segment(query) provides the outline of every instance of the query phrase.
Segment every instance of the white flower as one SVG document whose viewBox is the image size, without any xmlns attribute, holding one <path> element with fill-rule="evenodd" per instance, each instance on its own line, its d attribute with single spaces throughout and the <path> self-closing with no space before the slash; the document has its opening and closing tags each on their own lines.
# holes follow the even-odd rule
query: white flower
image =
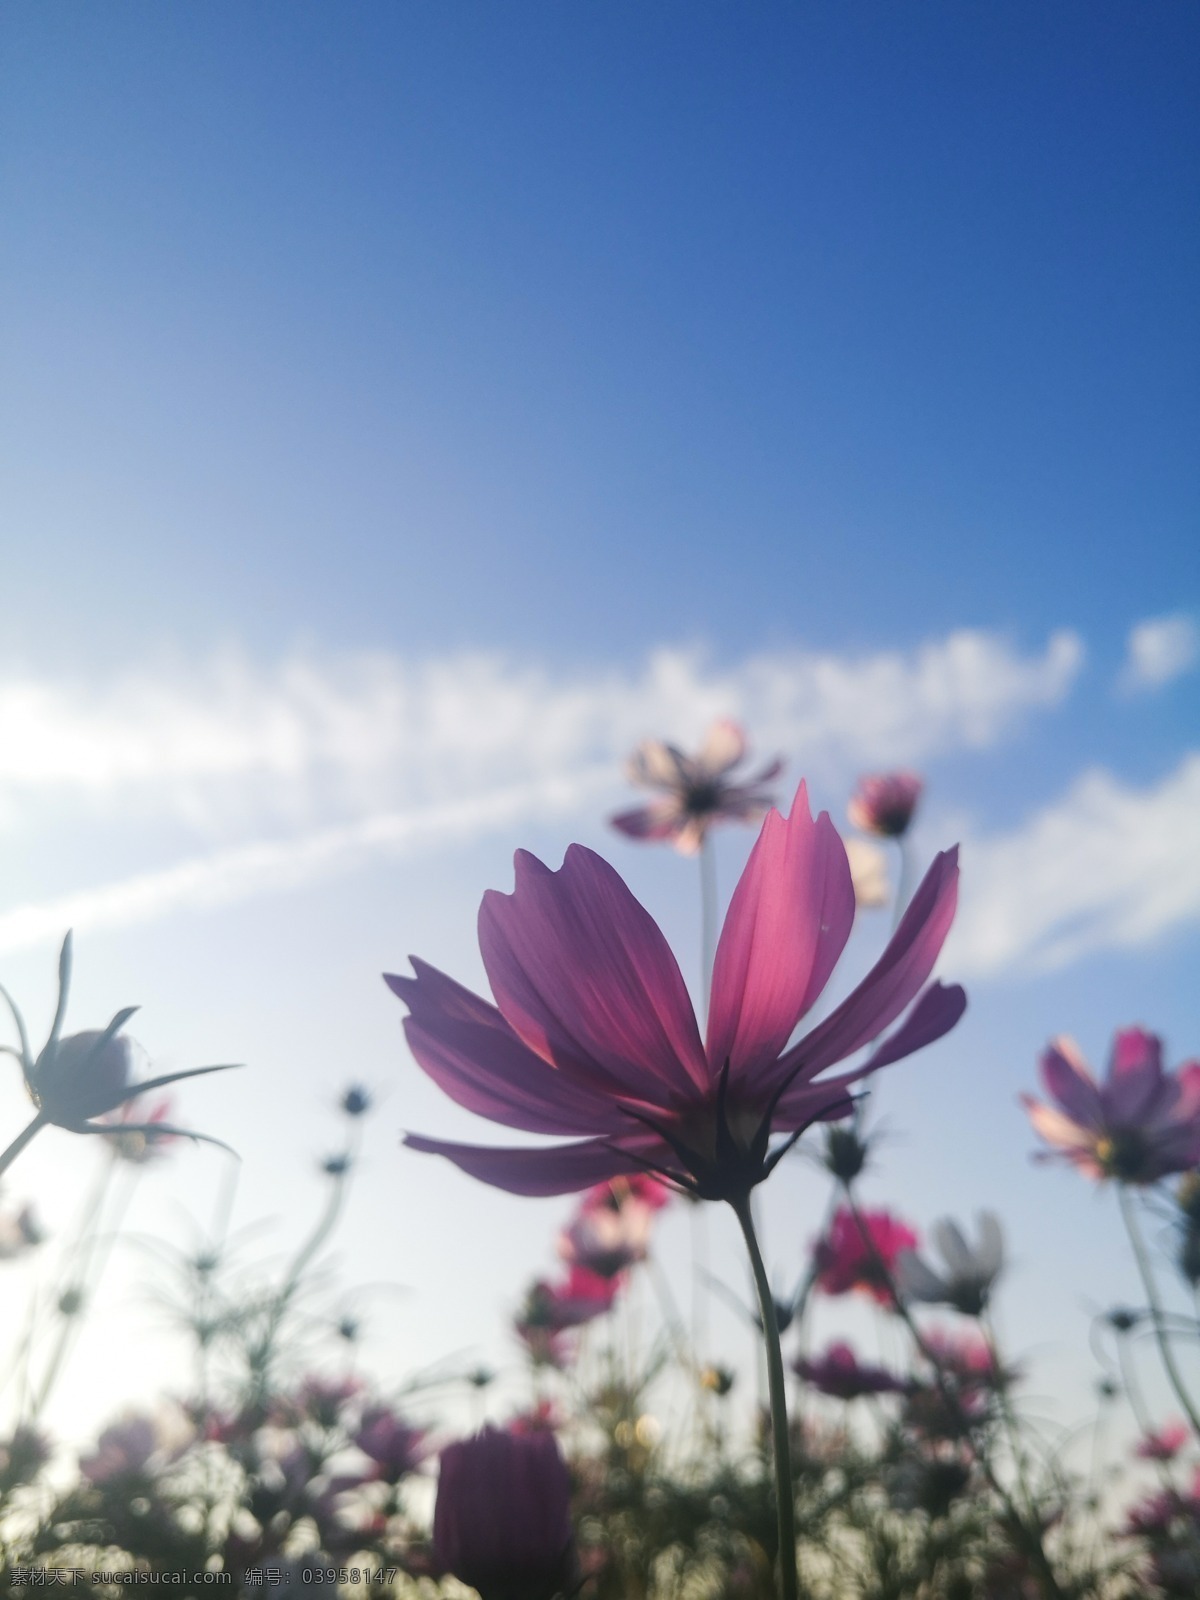
<svg viewBox="0 0 1200 1600">
<path fill-rule="evenodd" d="M 901 1253 L 896 1270 L 897 1286 L 902 1299 L 931 1304 L 947 1304 L 967 1315 L 978 1316 L 986 1306 L 991 1288 L 1002 1270 L 1004 1257 L 1003 1236 L 999 1220 L 992 1211 L 979 1212 L 979 1247 L 973 1251 L 955 1223 L 947 1219 L 940 1220 L 930 1231 L 947 1268 L 943 1273 L 935 1272 L 914 1250 Z"/>
</svg>

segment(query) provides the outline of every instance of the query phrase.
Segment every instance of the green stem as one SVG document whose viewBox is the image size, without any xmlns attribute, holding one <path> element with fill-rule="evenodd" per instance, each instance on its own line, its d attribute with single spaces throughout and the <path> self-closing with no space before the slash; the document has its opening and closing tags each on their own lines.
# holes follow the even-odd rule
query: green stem
<svg viewBox="0 0 1200 1600">
<path fill-rule="evenodd" d="M 752 1267 L 766 1347 L 776 1488 L 779 1551 L 778 1555 L 781 1600 L 799 1600 L 799 1591 L 796 1552 L 795 1512 L 784 1372 L 774 1300 L 757 1240 L 748 1196 L 731 1202 L 745 1239 Z"/>
<path fill-rule="evenodd" d="M 844 1186 L 847 1204 L 858 1228 L 863 1243 L 890 1294 L 893 1309 L 905 1325 L 916 1347 L 932 1369 L 940 1398 L 965 1430 L 974 1432 L 974 1424 L 955 1391 L 948 1382 L 940 1361 L 922 1334 L 896 1287 L 893 1275 L 878 1250 L 850 1186 L 847 1181 Z M 1036 1567 L 1043 1593 L 1050 1600 L 1066 1600 L 1044 1548 L 1036 1516 L 1027 1521 L 1011 1492 L 997 1476 L 981 1438 L 976 1443 L 976 1459 L 989 1485 L 1002 1501 L 1025 1551 Z"/>
<path fill-rule="evenodd" d="M 25 1128 L 0 1155 L 0 1177 L 4 1174 L 17 1157 L 47 1122 L 46 1114 L 40 1110 Z"/>
<path fill-rule="evenodd" d="M 1164 1368 L 1177 1398 L 1185 1411 L 1196 1435 L 1200 1440 L 1200 1418 L 1180 1376 L 1166 1332 L 1164 1315 L 1150 1263 L 1137 1221 L 1135 1206 L 1129 1195 L 1127 1187 L 1122 1184 L 1117 1188 L 1123 1218 L 1146 1293 L 1156 1340 Z"/>
</svg>

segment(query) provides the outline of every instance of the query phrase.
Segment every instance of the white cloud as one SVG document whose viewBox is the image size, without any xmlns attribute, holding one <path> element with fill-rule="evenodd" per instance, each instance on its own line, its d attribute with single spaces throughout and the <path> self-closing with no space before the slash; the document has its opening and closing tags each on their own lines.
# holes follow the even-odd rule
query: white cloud
<svg viewBox="0 0 1200 1600">
<path fill-rule="evenodd" d="M 1131 629 L 1127 641 L 1126 657 L 1118 682 L 1119 689 L 1126 694 L 1150 691 L 1164 686 L 1193 669 L 1200 660 L 1200 629 L 1193 618 L 1184 614 L 1176 614 L 1141 621 Z"/>
<path fill-rule="evenodd" d="M 1083 661 L 1082 643 L 1070 632 L 1055 633 L 1041 654 L 1023 655 L 1001 636 L 964 629 L 910 651 L 851 656 L 780 651 L 753 656 L 721 669 L 696 652 L 661 648 L 633 671 L 560 674 L 490 656 L 460 655 L 415 664 L 384 654 L 321 661 L 297 658 L 264 670 L 231 653 L 194 672 L 142 670 L 100 682 L 57 682 L 29 677 L 0 679 L 0 818 L 37 818 L 46 799 L 100 811 L 117 806 L 167 815 L 225 838 L 281 822 L 308 826 L 568 775 L 586 765 L 609 762 L 614 773 L 636 740 L 650 733 L 696 740 L 711 717 L 728 713 L 746 720 L 762 753 L 784 752 L 807 773 L 843 776 L 860 765 L 919 761 L 950 749 L 992 745 L 1029 711 L 1057 706 L 1067 695 Z"/>
<path fill-rule="evenodd" d="M 1156 787 L 1140 790 L 1125 786 L 1105 771 L 1093 771 L 1081 777 L 1061 800 L 1037 814 L 1020 830 L 1005 836 L 964 843 L 962 902 L 944 964 L 955 977 L 1060 968 L 1098 950 L 1139 947 L 1200 915 L 1200 752 L 1191 753 Z"/>
<path fill-rule="evenodd" d="M 530 818 L 578 811 L 609 778 L 607 771 L 590 771 L 565 779 L 555 779 L 411 811 L 376 814 L 347 825 L 325 828 L 294 839 L 261 841 L 192 858 L 165 869 L 138 874 L 104 885 L 0 912 L 0 953 L 61 940 L 64 929 L 111 928 L 146 922 L 174 911 L 224 905 L 259 894 L 300 887 L 350 868 L 375 854 L 398 855 L 425 845 L 476 836 Z"/>
</svg>

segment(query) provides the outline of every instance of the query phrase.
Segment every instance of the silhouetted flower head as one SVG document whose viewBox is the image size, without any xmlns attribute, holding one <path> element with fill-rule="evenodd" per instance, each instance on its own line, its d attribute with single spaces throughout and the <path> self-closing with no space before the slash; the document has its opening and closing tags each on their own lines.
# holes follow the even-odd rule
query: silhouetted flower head
<svg viewBox="0 0 1200 1600">
<path fill-rule="evenodd" d="M 432 1550 L 437 1571 L 449 1573 L 478 1592 L 482 1600 L 550 1600 L 575 1588 L 578 1570 L 570 1512 L 570 1479 L 553 1433 L 539 1429 L 518 1434 L 489 1427 L 477 1435 L 446 1447 L 442 1453 L 433 1525 Z"/>
<path fill-rule="evenodd" d="M 911 771 L 862 777 L 848 807 L 848 815 L 852 825 L 865 832 L 888 838 L 902 837 L 909 827 L 923 788 L 923 780 Z"/>
<path fill-rule="evenodd" d="M 364 1409 L 359 1425 L 353 1436 L 354 1442 L 373 1462 L 381 1480 L 394 1485 L 403 1477 L 415 1471 L 428 1452 L 425 1431 L 413 1426 L 388 1406 L 374 1405 Z"/>
<path fill-rule="evenodd" d="M 684 754 L 674 746 L 657 740 L 645 740 L 635 751 L 626 769 L 631 782 L 641 787 L 664 791 L 664 798 L 614 816 L 610 820 L 623 834 L 640 840 L 669 841 L 684 854 L 696 853 L 713 823 L 724 819 L 755 823 L 768 811 L 773 797 L 763 788 L 782 772 L 782 761 L 774 760 L 749 778 L 734 782 L 730 773 L 744 760 L 747 750 L 745 733 L 736 722 L 725 718 L 712 724 L 703 746 L 693 757 Z"/>
<path fill-rule="evenodd" d="M 998 1218 L 988 1210 L 979 1215 L 979 1247 L 972 1251 L 955 1223 L 947 1219 L 936 1223 L 931 1235 L 946 1264 L 945 1271 L 934 1271 L 916 1251 L 902 1251 L 896 1266 L 897 1287 L 903 1299 L 933 1304 L 947 1304 L 967 1315 L 979 1316 L 987 1304 L 991 1289 L 1003 1268 L 1003 1236 Z"/>
<path fill-rule="evenodd" d="M 361 1085 L 353 1085 L 346 1089 L 341 1098 L 340 1105 L 343 1112 L 348 1116 L 354 1118 L 363 1116 L 370 1110 L 372 1101 L 370 1093 Z"/>
<path fill-rule="evenodd" d="M 601 1180 L 651 1170 L 704 1198 L 743 1201 L 806 1127 L 850 1114 L 852 1083 L 946 1034 L 966 1008 L 962 989 L 937 983 L 924 987 L 953 918 L 957 894 L 957 853 L 939 854 L 873 971 L 819 1025 L 793 1045 L 792 1032 L 823 990 L 851 932 L 855 902 L 844 848 L 827 815 L 813 821 L 802 784 L 788 820 L 771 810 L 732 898 L 715 956 L 706 1040 L 701 1035 L 682 975 L 659 929 L 609 865 L 584 847 L 571 846 L 558 873 L 518 852 L 515 892 L 486 894 L 479 918 L 481 950 L 497 1005 L 491 1005 L 414 957 L 415 977 L 386 978 L 411 1011 L 405 1025 L 411 1051 L 425 1071 L 461 1105 L 505 1125 L 579 1141 L 534 1149 L 482 1148 L 409 1135 L 409 1148 L 444 1155 L 473 1176 L 513 1192 L 539 1196 L 581 1189 Z M 876 1039 L 916 1000 L 905 1021 L 857 1067 L 830 1079 L 820 1075 Z M 769 1149 L 774 1134 L 789 1136 L 782 1148 Z"/>
<path fill-rule="evenodd" d="M 861 1363 L 850 1345 L 839 1341 L 831 1344 L 823 1356 L 814 1359 L 799 1357 L 793 1363 L 793 1371 L 822 1393 L 847 1401 L 867 1395 L 904 1391 L 907 1381 L 883 1368 Z"/>
<path fill-rule="evenodd" d="M 72 938 L 69 932 L 63 942 L 59 963 L 59 996 L 48 1042 L 36 1057 L 32 1053 L 24 1021 L 12 998 L 0 987 L 0 994 L 13 1016 L 20 1043 L 18 1052 L 27 1089 L 39 1113 L 39 1120 L 77 1133 L 113 1136 L 113 1124 L 102 1120 L 135 1097 L 179 1080 L 229 1069 L 227 1065 L 203 1067 L 165 1074 L 138 1083 L 131 1080 L 132 1046 L 121 1030 L 138 1009 L 132 1006 L 118 1012 L 106 1028 L 63 1036 L 62 1029 L 68 997 L 72 960 Z M 222 1141 L 158 1121 L 140 1123 L 124 1122 L 118 1131 L 122 1138 L 135 1134 L 159 1138 L 176 1135 L 218 1144 Z"/>
<path fill-rule="evenodd" d="M 1055 1149 L 1039 1153 L 1039 1159 L 1064 1159 L 1092 1178 L 1145 1186 L 1200 1164 L 1200 1062 L 1190 1061 L 1171 1073 L 1162 1068 L 1162 1039 L 1142 1029 L 1129 1027 L 1115 1034 L 1106 1081 L 1098 1085 L 1074 1042 L 1063 1037 L 1052 1041 L 1039 1062 L 1043 1085 L 1059 1109 L 1046 1105 L 1027 1095 L 1020 1096 L 1036 1132 Z"/>
</svg>

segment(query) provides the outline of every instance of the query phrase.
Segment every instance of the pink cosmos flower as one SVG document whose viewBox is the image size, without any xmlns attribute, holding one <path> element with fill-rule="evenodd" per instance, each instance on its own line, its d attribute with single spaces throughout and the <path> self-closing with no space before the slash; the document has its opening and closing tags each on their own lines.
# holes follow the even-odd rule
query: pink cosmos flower
<svg viewBox="0 0 1200 1600">
<path fill-rule="evenodd" d="M 1178 1421 L 1165 1425 L 1157 1431 L 1146 1434 L 1139 1442 L 1136 1448 L 1136 1454 L 1139 1458 L 1163 1462 L 1173 1461 L 1190 1437 L 1190 1431 L 1186 1424 Z"/>
<path fill-rule="evenodd" d="M 831 1344 L 823 1356 L 814 1360 L 799 1357 L 793 1364 L 793 1371 L 822 1393 L 847 1401 L 867 1395 L 891 1392 L 903 1392 L 906 1387 L 905 1380 L 882 1368 L 860 1363 L 853 1349 L 841 1341 Z"/>
<path fill-rule="evenodd" d="M 856 792 L 848 804 L 848 815 L 852 825 L 864 832 L 888 838 L 899 838 L 907 832 L 923 789 L 923 780 L 911 771 L 861 777 Z"/>
<path fill-rule="evenodd" d="M 652 1179 L 640 1177 L 634 1180 L 618 1179 L 593 1187 L 584 1197 L 573 1220 L 559 1237 L 558 1250 L 563 1259 L 604 1279 L 612 1279 L 646 1258 L 654 1215 L 670 1195 L 666 1187 Z M 642 1199 L 642 1194 L 653 1195 L 651 1200 Z"/>
<path fill-rule="evenodd" d="M 781 773 L 783 764 L 777 758 L 751 777 L 735 783 L 728 775 L 747 755 L 745 731 L 732 719 L 714 721 L 700 750 L 689 757 L 670 744 L 655 740 L 645 740 L 635 750 L 626 770 L 632 784 L 666 791 L 666 797 L 610 818 L 611 824 L 627 835 L 640 840 L 669 841 L 684 854 L 695 854 L 713 823 L 720 820 L 758 821 L 770 807 L 773 797 L 762 788 Z"/>
<path fill-rule="evenodd" d="M 1029 1095 L 1020 1096 L 1036 1132 L 1056 1149 L 1040 1153 L 1040 1159 L 1063 1158 L 1097 1181 L 1113 1178 L 1126 1184 L 1147 1185 L 1200 1164 L 1200 1061 L 1189 1061 L 1171 1073 L 1163 1071 L 1161 1038 L 1136 1026 L 1118 1031 L 1114 1038 L 1106 1082 L 1098 1085 L 1073 1040 L 1056 1038 L 1041 1056 L 1040 1073 L 1045 1089 L 1061 1110 L 1042 1104 Z"/>
<path fill-rule="evenodd" d="M 900 1255 L 917 1247 L 917 1234 L 885 1210 L 861 1213 L 869 1239 L 865 1240 L 856 1218 L 849 1208 L 842 1207 L 835 1213 L 826 1238 L 820 1241 L 815 1250 L 816 1286 L 826 1294 L 837 1295 L 858 1291 L 865 1293 L 888 1308 L 894 1304 L 893 1285 Z"/>
<path fill-rule="evenodd" d="M 408 1135 L 408 1147 L 445 1156 L 471 1175 L 516 1194 L 543 1195 L 576 1191 L 605 1179 L 652 1170 L 702 1198 L 740 1201 L 773 1170 L 784 1149 L 769 1150 L 772 1134 L 788 1135 L 787 1149 L 809 1125 L 851 1113 L 850 1085 L 946 1034 L 967 1004 L 961 987 L 926 983 L 955 913 L 958 874 L 956 850 L 937 856 L 879 961 L 854 991 L 808 1034 L 789 1046 L 795 1027 L 821 994 L 849 937 L 855 902 L 844 848 L 826 813 L 813 822 L 802 783 L 789 819 L 770 811 L 731 901 L 716 953 L 706 1038 L 703 1042 L 684 980 L 660 930 L 611 867 L 588 849 L 573 845 L 556 873 L 525 852 L 517 853 L 515 892 L 485 894 L 479 918 L 481 952 L 496 1002 L 493 1006 L 414 957 L 415 977 L 388 976 L 385 981 L 409 1008 L 405 1035 L 420 1066 L 458 1103 L 497 1123 L 578 1141 L 541 1148 L 485 1148 Z M 857 1067 L 830 1079 L 820 1075 L 876 1039 L 915 1001 L 904 1022 Z"/>
<path fill-rule="evenodd" d="M 553 1433 L 543 1429 L 519 1433 L 486 1427 L 480 1434 L 451 1445 L 442 1452 L 433 1526 L 432 1553 L 436 1570 L 449 1573 L 478 1592 L 482 1600 L 548 1600 L 573 1591 L 579 1575 L 570 1512 L 570 1478 Z"/>
</svg>

